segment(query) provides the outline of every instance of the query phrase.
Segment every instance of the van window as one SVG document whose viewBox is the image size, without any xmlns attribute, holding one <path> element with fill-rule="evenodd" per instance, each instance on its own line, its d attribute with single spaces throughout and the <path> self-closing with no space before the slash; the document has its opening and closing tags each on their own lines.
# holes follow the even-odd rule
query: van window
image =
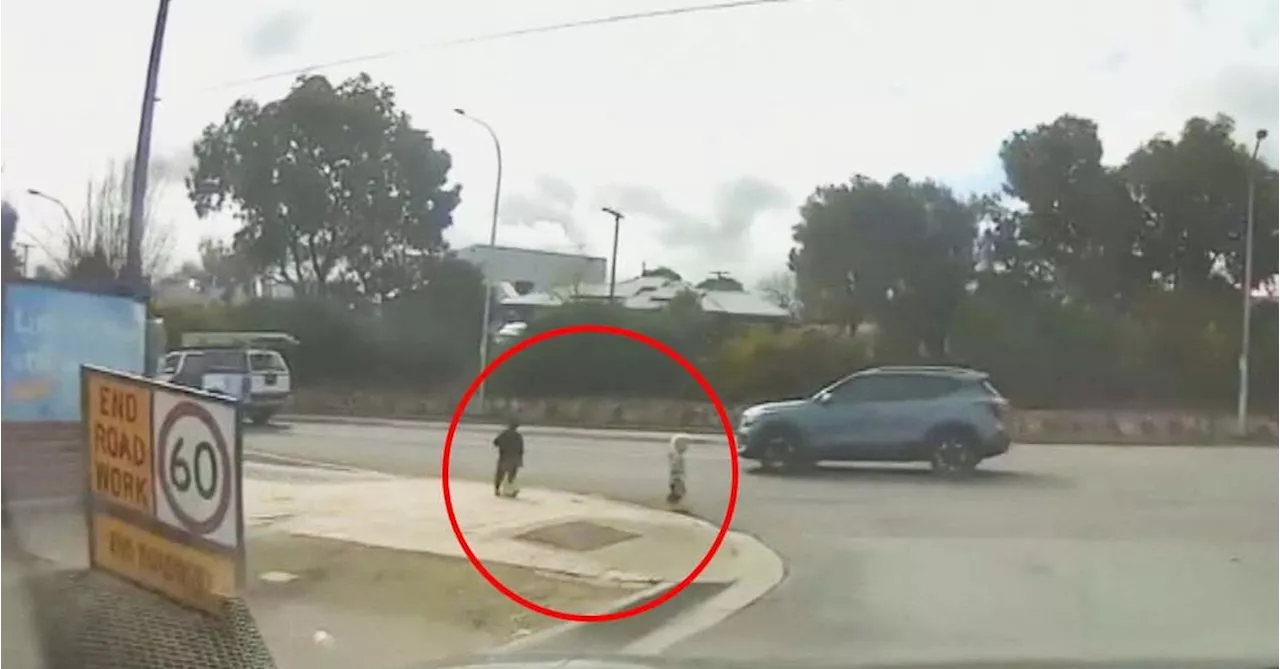
<svg viewBox="0 0 1280 669">
<path fill-rule="evenodd" d="M 252 371 L 279 372 L 283 373 L 288 371 L 282 356 L 278 353 L 270 351 L 263 351 L 261 352 L 252 352 L 249 356 L 249 363 Z"/>
</svg>

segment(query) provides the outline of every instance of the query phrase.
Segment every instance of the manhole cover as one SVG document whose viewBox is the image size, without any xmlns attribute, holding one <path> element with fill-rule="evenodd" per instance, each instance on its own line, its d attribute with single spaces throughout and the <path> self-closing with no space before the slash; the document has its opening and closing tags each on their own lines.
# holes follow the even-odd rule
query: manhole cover
<svg viewBox="0 0 1280 669">
<path fill-rule="evenodd" d="M 582 552 L 597 550 L 635 538 L 639 535 L 610 527 L 586 521 L 570 521 L 537 529 L 517 536 L 520 540 L 543 544 L 558 548 Z"/>
</svg>

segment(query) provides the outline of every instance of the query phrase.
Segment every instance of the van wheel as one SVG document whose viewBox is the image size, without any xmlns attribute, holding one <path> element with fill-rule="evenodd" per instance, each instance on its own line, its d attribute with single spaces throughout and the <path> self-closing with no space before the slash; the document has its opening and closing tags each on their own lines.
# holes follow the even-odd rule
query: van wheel
<svg viewBox="0 0 1280 669">
<path fill-rule="evenodd" d="M 263 426 L 268 424 L 273 415 L 273 412 L 268 410 L 251 411 L 249 415 L 251 421 L 256 425 Z"/>
<path fill-rule="evenodd" d="M 971 474 L 977 467 L 981 461 L 974 439 L 963 429 L 947 429 L 936 432 L 931 438 L 930 463 L 934 472 L 941 475 L 957 477 Z"/>
</svg>

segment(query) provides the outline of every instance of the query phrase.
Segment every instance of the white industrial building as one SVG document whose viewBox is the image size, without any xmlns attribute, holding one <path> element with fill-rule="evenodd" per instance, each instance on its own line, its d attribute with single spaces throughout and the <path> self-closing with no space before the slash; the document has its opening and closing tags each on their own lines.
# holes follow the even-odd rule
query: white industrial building
<svg viewBox="0 0 1280 669">
<path fill-rule="evenodd" d="M 520 293 L 539 292 L 582 285 L 602 283 L 606 280 L 607 262 L 606 258 L 549 251 L 500 246 L 474 245 L 457 250 L 457 257 L 476 265 L 490 284 L 507 284 Z"/>
</svg>

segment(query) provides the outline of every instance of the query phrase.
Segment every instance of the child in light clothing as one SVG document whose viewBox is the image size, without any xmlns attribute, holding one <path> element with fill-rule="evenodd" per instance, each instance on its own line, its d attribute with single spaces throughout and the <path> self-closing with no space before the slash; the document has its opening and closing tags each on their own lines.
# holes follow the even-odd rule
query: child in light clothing
<svg viewBox="0 0 1280 669">
<path fill-rule="evenodd" d="M 685 457 L 688 445 L 692 438 L 685 434 L 678 434 L 671 437 L 668 456 L 669 472 L 669 493 L 667 497 L 667 503 L 672 510 L 679 510 L 683 508 L 682 503 L 686 494 L 686 468 Z"/>
</svg>

